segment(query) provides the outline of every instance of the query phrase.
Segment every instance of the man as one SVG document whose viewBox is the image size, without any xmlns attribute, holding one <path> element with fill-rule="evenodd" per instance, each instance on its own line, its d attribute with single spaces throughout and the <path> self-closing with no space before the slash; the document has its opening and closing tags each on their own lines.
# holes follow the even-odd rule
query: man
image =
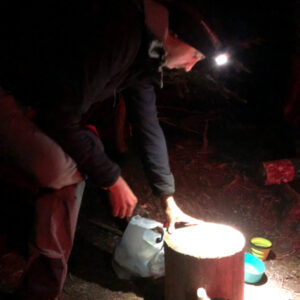
<svg viewBox="0 0 300 300">
<path fill-rule="evenodd" d="M 67 263 L 72 247 L 80 204 L 86 176 L 99 187 L 108 190 L 113 216 L 122 218 L 131 216 L 138 200 L 122 176 L 119 166 L 109 159 L 99 138 L 81 123 L 82 115 L 88 111 L 92 105 L 122 91 L 127 107 L 128 115 L 140 144 L 142 157 L 153 192 L 161 198 L 165 207 L 170 232 L 176 221 L 189 221 L 188 217 L 178 208 L 173 197 L 175 190 L 173 177 L 169 167 L 167 150 L 164 136 L 157 118 L 155 93 L 151 80 L 153 74 L 165 67 L 172 69 L 182 68 L 188 71 L 205 56 L 193 47 L 179 39 L 176 33 L 168 32 L 168 9 L 161 4 L 151 1 L 122 0 L 96 1 L 86 3 L 36 2 L 33 7 L 28 2 L 25 7 L 15 7 L 10 11 L 6 8 L 1 11 L 14 15 L 1 27 L 3 40 L 0 79 L 0 151 L 1 162 L 9 165 L 14 174 L 23 174 L 19 179 L 2 173 L 2 177 L 19 187 L 29 189 L 35 196 L 36 217 L 34 227 L 35 236 L 31 242 L 29 261 L 21 297 L 25 299 L 54 299 L 62 290 L 67 270 Z M 28 116 L 28 106 L 35 110 L 34 122 Z"/>
</svg>

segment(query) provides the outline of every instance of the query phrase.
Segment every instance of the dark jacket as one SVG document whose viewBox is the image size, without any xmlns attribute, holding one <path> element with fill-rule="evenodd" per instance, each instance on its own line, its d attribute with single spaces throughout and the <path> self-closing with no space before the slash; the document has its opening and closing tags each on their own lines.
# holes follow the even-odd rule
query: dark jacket
<svg viewBox="0 0 300 300">
<path fill-rule="evenodd" d="M 110 186 L 115 182 L 120 174 L 119 166 L 110 160 L 105 153 L 101 141 L 91 132 L 81 126 L 82 115 L 87 112 L 94 103 L 104 100 L 118 91 L 123 91 L 129 115 L 140 143 L 144 163 L 155 193 L 162 196 L 174 194 L 174 181 L 169 166 L 165 139 L 157 119 L 155 93 L 147 72 L 151 63 L 147 53 L 149 40 L 144 21 L 143 8 L 138 0 L 113 0 L 105 1 L 97 0 L 70 4 L 66 1 L 41 1 L 23 8 L 19 7 L 12 10 L 14 19 L 7 22 L 2 32 L 6 46 L 1 60 L 0 85 L 12 91 L 16 99 L 23 104 L 34 107 L 37 111 L 36 121 L 41 128 L 61 145 L 64 150 L 77 162 L 79 170 L 86 175 L 96 184 L 102 187 Z"/>
</svg>

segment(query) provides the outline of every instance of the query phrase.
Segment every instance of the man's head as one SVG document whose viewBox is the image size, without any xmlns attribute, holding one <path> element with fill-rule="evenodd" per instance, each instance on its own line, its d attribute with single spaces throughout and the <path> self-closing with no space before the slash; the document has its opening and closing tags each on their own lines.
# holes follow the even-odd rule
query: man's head
<svg viewBox="0 0 300 300">
<path fill-rule="evenodd" d="M 161 41 L 166 51 L 165 62 L 164 66 L 173 69 L 184 69 L 189 72 L 195 64 L 202 59 L 214 57 L 216 53 L 221 47 L 221 43 L 199 13 L 199 0 L 144 0 L 146 11 L 146 21 L 152 31 Z M 147 17 L 147 11 L 151 12 Z"/>
<path fill-rule="evenodd" d="M 205 57 L 202 53 L 186 43 L 178 39 L 176 36 L 169 32 L 166 38 L 163 42 L 163 45 L 166 52 L 164 66 L 170 69 L 183 69 L 187 72 L 189 72 L 197 62 L 205 58 Z"/>
<path fill-rule="evenodd" d="M 164 66 L 170 69 L 185 69 L 188 73 L 197 62 L 205 58 L 214 59 L 217 65 L 225 64 L 229 56 L 223 53 L 222 57 L 217 59 L 221 48 L 221 43 L 211 29 L 204 20 L 199 11 L 204 10 L 199 8 L 199 0 L 144 0 L 144 4 L 146 17 L 146 23 L 152 32 L 162 43 L 166 52 Z"/>
</svg>

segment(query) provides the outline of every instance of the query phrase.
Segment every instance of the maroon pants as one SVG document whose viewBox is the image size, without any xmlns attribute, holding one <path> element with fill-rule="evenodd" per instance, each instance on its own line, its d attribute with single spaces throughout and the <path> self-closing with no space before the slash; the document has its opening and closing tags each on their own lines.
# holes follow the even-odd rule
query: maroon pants
<svg viewBox="0 0 300 300">
<path fill-rule="evenodd" d="M 30 255 L 24 283 L 24 288 L 22 289 L 21 298 L 26 299 L 53 300 L 62 290 L 67 272 L 67 264 L 72 248 L 80 205 L 85 185 L 86 183 L 82 182 L 75 185 L 71 185 L 55 191 L 39 196 L 36 202 L 36 218 L 34 228 L 33 240 L 30 243 Z"/>
<path fill-rule="evenodd" d="M 21 298 L 26 299 L 52 300 L 61 292 L 67 271 L 67 262 L 71 252 L 80 204 L 85 184 L 72 158 L 68 156 L 58 144 L 44 133 L 23 114 L 12 95 L 0 87 L 0 183 L 7 181 L 21 189 L 35 193 L 44 188 L 48 188 L 49 192 L 39 193 L 35 201 L 35 221 L 33 226 L 34 230 L 29 248 L 29 260 Z M 9 204 L 11 209 L 22 213 L 19 206 L 15 205 L 14 201 L 22 202 L 24 200 L 22 195 L 13 196 L 15 190 L 14 187 L 6 196 L 1 198 L 1 205 Z M 4 228 L 11 222 L 16 223 L 21 222 L 15 218 L 8 218 Z M 9 165 L 2 169 L 3 163 Z M 28 175 L 32 180 L 29 180 Z"/>
</svg>

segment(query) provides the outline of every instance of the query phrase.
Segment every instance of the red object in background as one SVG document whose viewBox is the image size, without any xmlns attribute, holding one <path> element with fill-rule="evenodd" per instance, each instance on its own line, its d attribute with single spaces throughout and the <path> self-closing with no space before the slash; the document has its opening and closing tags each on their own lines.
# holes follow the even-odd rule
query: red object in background
<svg viewBox="0 0 300 300">
<path fill-rule="evenodd" d="M 283 182 L 285 183 L 289 182 L 293 180 L 295 176 L 295 169 L 294 165 L 291 160 L 285 159 L 281 160 L 278 160 L 266 162 L 263 162 L 263 166 L 265 171 L 266 176 L 265 185 L 279 184 Z"/>
<path fill-rule="evenodd" d="M 94 133 L 99 137 L 99 134 L 97 128 L 93 125 L 87 124 L 89 125 L 85 125 L 86 128 L 90 130 Z"/>
</svg>

